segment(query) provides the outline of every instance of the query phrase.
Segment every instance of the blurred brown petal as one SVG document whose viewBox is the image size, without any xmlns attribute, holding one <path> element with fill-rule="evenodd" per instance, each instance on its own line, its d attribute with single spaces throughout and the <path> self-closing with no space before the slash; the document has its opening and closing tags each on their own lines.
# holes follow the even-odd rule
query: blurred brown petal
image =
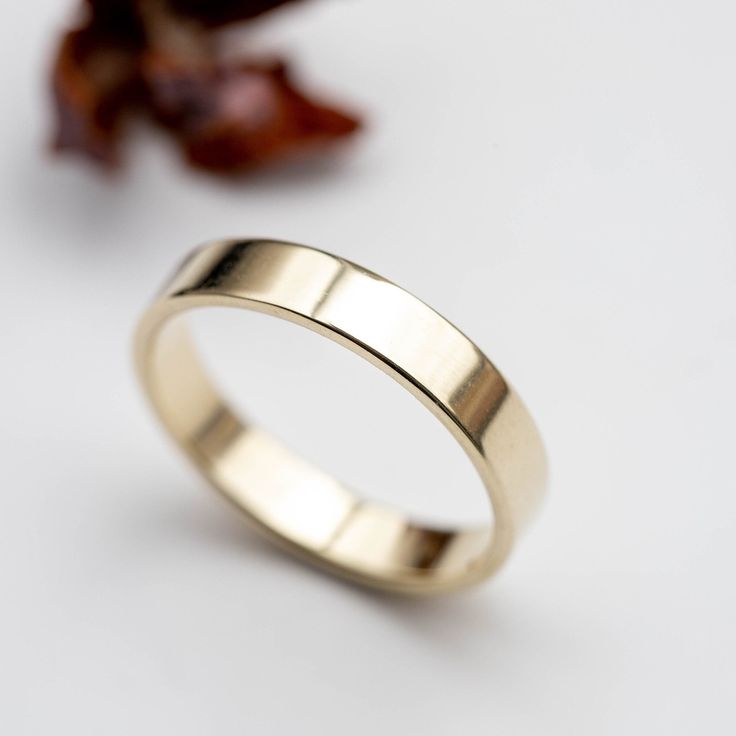
<svg viewBox="0 0 736 736">
<path fill-rule="evenodd" d="M 256 63 L 190 68 L 150 54 L 143 65 L 143 74 L 150 96 L 151 104 L 161 122 L 176 135 L 190 163 L 198 167 L 229 173 L 233 173 L 285 157 L 294 151 L 312 148 L 319 144 L 346 136 L 358 128 L 358 120 L 308 98 L 294 87 L 283 63 L 260 64 Z"/>
<path fill-rule="evenodd" d="M 206 28 L 251 18 L 293 0 L 83 0 L 84 20 L 80 27 L 64 35 L 53 67 L 52 84 L 56 112 L 55 149 L 81 153 L 106 166 L 117 164 L 125 117 L 134 110 L 145 111 L 174 135 L 188 161 L 194 166 L 223 173 L 233 173 L 289 156 L 348 135 L 360 127 L 357 118 L 307 97 L 295 87 L 284 64 L 253 61 L 226 63 L 218 61 L 217 35 Z"/>
<path fill-rule="evenodd" d="M 249 20 L 278 7 L 295 1 L 293 0 L 169 0 L 168 5 L 172 10 L 178 14 L 189 17 L 205 25 L 214 27 L 240 21 Z"/>
<path fill-rule="evenodd" d="M 122 44 L 112 43 L 109 38 L 98 39 L 94 30 L 86 28 L 67 33 L 61 42 L 52 76 L 52 89 L 56 112 L 56 128 L 53 144 L 56 150 L 68 150 L 78 152 L 106 165 L 114 165 L 118 160 L 118 144 L 125 112 L 140 94 L 137 51 Z"/>
</svg>

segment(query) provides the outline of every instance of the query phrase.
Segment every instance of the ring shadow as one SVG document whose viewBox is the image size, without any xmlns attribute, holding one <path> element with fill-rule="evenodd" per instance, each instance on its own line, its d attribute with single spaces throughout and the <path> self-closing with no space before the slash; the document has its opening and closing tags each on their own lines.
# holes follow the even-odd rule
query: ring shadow
<svg viewBox="0 0 736 736">
<path fill-rule="evenodd" d="M 497 606 L 491 607 L 492 599 L 480 589 L 472 589 L 437 597 L 414 597 L 373 589 L 334 575 L 292 555 L 262 537 L 234 513 L 227 503 L 197 503 L 183 501 L 179 504 L 147 518 L 147 523 L 152 524 L 156 533 L 162 532 L 175 540 L 184 538 L 187 544 L 195 543 L 218 549 L 226 553 L 286 570 L 295 566 L 319 586 L 338 587 L 348 595 L 357 598 L 380 615 L 390 617 L 395 624 L 439 646 L 454 650 L 471 648 L 480 636 L 486 636 L 495 628 L 498 635 L 507 625 Z"/>
</svg>

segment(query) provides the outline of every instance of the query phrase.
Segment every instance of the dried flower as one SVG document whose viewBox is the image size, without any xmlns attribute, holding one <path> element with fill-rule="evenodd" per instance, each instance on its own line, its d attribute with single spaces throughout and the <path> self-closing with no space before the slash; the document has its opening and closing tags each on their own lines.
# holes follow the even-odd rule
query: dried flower
<svg viewBox="0 0 736 736">
<path fill-rule="evenodd" d="M 81 24 L 64 35 L 54 64 L 52 84 L 56 111 L 55 149 L 81 153 L 108 167 L 118 165 L 126 118 L 135 113 L 144 113 L 172 133 L 190 165 L 217 172 L 232 173 L 284 158 L 312 147 L 348 136 L 360 126 L 356 117 L 311 99 L 296 88 L 283 61 L 267 62 L 256 60 L 224 61 L 219 58 L 216 30 L 224 25 L 253 18 L 291 0 L 85 0 Z"/>
</svg>

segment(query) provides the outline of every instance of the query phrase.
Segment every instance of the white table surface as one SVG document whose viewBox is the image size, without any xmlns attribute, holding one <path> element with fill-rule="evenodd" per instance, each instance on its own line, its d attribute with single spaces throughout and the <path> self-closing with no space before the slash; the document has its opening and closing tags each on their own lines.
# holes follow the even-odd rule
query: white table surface
<svg viewBox="0 0 736 736">
<path fill-rule="evenodd" d="M 736 485 L 733 459 L 736 409 L 736 53 L 733 3 L 638 0 L 460 3 L 314 0 L 259 26 L 258 47 L 287 50 L 304 80 L 365 112 L 370 125 L 352 148 L 332 161 L 257 175 L 233 186 L 186 172 L 159 134 L 136 132 L 126 174 L 112 182 L 73 161 L 51 161 L 42 154 L 48 120 L 44 73 L 55 34 L 72 3 L 38 0 L 6 8 L 2 41 L 0 345 L 0 732 L 7 734 L 465 734 L 734 734 L 736 675 Z M 253 536 L 205 486 L 162 434 L 141 397 L 131 366 L 130 339 L 137 315 L 186 249 L 209 237 L 243 234 L 293 239 L 337 252 L 393 279 L 433 305 L 475 339 L 517 386 L 543 430 L 553 467 L 548 503 L 501 576 L 481 588 L 445 600 L 412 602 L 369 594 L 293 562 Z M 384 378 L 318 341 L 260 321 L 251 331 L 217 325 L 209 333 L 225 352 L 227 333 L 254 375 L 225 377 L 245 404 L 343 475 L 358 471 L 355 483 L 384 479 L 383 495 L 460 513 L 477 501 L 470 473 L 439 428 Z M 312 412 L 332 392 L 336 400 L 329 411 Z"/>
</svg>

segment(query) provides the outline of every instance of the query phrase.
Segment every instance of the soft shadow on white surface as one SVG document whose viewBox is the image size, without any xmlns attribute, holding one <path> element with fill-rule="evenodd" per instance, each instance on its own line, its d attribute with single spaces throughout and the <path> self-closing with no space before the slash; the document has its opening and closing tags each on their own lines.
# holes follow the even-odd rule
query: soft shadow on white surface
<svg viewBox="0 0 736 736">
<path fill-rule="evenodd" d="M 109 539 L 112 548 L 118 547 L 120 572 L 134 574 L 136 566 L 159 566 L 155 556 L 163 553 L 164 559 L 179 558 L 180 562 L 203 556 L 214 571 L 221 564 L 231 580 L 238 581 L 238 566 L 244 584 L 262 585 L 265 578 L 270 578 L 274 585 L 292 585 L 297 578 L 304 607 L 327 605 L 338 596 L 347 604 L 371 611 L 372 617 L 429 651 L 444 657 L 470 672 L 479 667 L 479 674 L 488 667 L 508 667 L 514 639 L 535 639 L 543 629 L 549 634 L 550 621 L 540 612 L 527 611 L 522 620 L 508 618 L 508 609 L 489 587 L 433 598 L 413 598 L 372 590 L 334 576 L 290 555 L 252 530 L 225 501 L 216 497 L 194 501 L 188 488 L 176 502 L 168 492 L 169 504 L 155 503 L 137 510 L 128 517 L 116 517 L 114 536 Z M 360 637 L 361 625 L 342 621 L 338 612 L 325 607 L 322 614 L 334 637 Z M 253 611 L 254 599 L 261 598 L 255 586 L 241 596 L 234 593 L 231 600 L 221 602 L 235 615 L 246 616 Z M 384 654 L 380 649 L 369 648 L 363 652 L 367 668 L 379 665 Z M 556 632 L 557 643 L 574 651 L 574 630 Z M 276 611 L 278 600 L 265 598 L 260 605 L 262 615 L 269 616 L 269 607 Z M 504 651 L 504 659 L 495 663 L 488 656 L 496 647 Z M 303 647 L 310 648 L 310 638 L 305 638 Z M 182 571 L 172 568 L 168 574 L 177 575 Z M 160 493 L 160 489 L 151 489 L 152 494 Z M 207 488 L 195 492 L 210 493 Z"/>
</svg>

